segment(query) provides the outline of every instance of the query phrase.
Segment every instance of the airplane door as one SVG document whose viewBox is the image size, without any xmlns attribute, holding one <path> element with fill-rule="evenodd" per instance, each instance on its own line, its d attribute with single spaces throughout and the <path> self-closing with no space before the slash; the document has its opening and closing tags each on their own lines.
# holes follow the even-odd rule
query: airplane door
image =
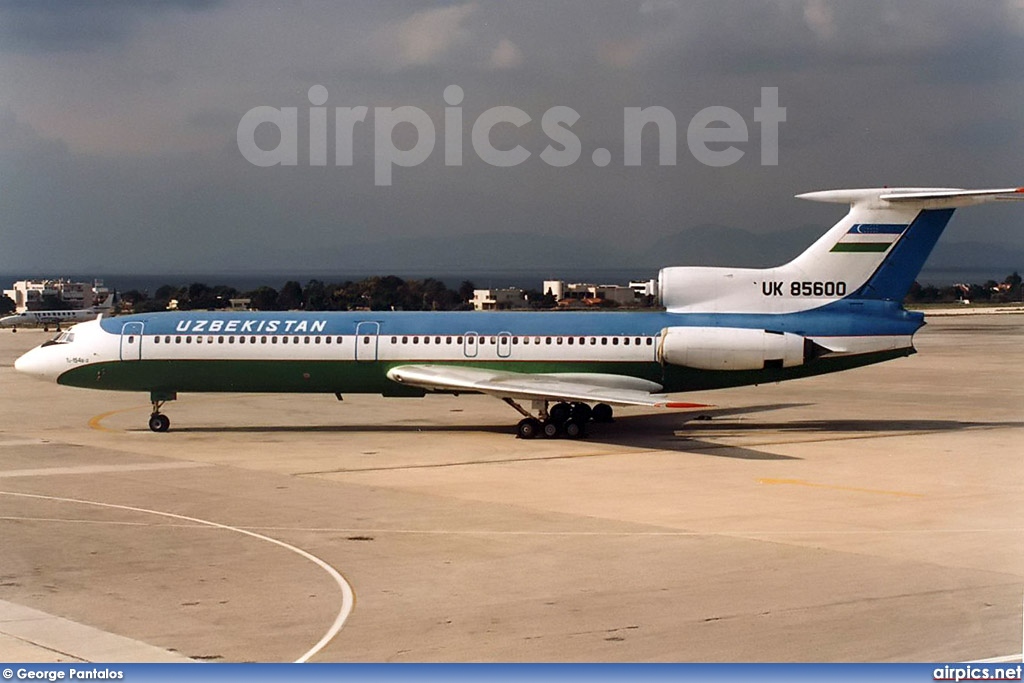
<svg viewBox="0 0 1024 683">
<path fill-rule="evenodd" d="M 125 361 L 140 360 L 142 353 L 142 336 L 144 327 L 142 322 L 129 322 L 124 324 L 123 323 L 120 341 L 120 360 Z"/>
<path fill-rule="evenodd" d="M 359 322 L 356 326 L 355 353 L 355 360 L 358 362 L 372 362 L 377 360 L 378 354 L 378 339 L 380 327 L 380 322 Z"/>
<path fill-rule="evenodd" d="M 475 358 L 478 353 L 479 340 L 477 332 L 467 332 L 464 338 L 464 356 L 470 358 Z"/>
<path fill-rule="evenodd" d="M 497 355 L 501 358 L 506 358 L 510 357 L 512 348 L 511 340 L 512 338 L 511 334 L 507 332 L 501 332 L 497 338 Z"/>
</svg>

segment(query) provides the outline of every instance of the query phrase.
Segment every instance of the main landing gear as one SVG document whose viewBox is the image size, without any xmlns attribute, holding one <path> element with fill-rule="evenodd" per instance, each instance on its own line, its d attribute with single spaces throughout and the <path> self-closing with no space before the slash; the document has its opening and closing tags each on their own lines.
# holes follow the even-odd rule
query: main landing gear
<svg viewBox="0 0 1024 683">
<path fill-rule="evenodd" d="M 532 407 L 537 413 L 536 417 L 511 398 L 505 398 L 504 401 L 525 417 L 517 424 L 517 437 L 524 439 L 531 439 L 541 436 L 545 438 L 557 438 L 563 436 L 572 439 L 585 438 L 585 428 L 590 421 L 599 422 L 611 422 L 613 412 L 611 406 L 601 403 L 592 407 L 586 403 L 578 402 L 569 403 L 559 402 L 549 407 L 549 401 L 532 401 Z"/>
<path fill-rule="evenodd" d="M 159 433 L 168 432 L 170 425 L 170 421 L 168 417 L 160 412 L 160 410 L 166 402 L 176 399 L 176 393 L 172 392 L 151 392 L 151 398 L 152 412 L 149 418 L 148 425 L 151 431 Z"/>
</svg>

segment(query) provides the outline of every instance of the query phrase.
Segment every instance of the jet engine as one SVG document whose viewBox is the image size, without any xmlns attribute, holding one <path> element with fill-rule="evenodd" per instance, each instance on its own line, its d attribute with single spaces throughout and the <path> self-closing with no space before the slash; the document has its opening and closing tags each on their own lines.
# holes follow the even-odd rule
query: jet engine
<svg viewBox="0 0 1024 683">
<path fill-rule="evenodd" d="M 767 368 L 786 368 L 802 365 L 817 357 L 828 350 L 809 339 L 793 333 L 755 329 L 720 327 L 670 327 L 662 330 L 658 351 L 658 358 L 661 363 L 705 370 L 759 370 Z"/>
</svg>

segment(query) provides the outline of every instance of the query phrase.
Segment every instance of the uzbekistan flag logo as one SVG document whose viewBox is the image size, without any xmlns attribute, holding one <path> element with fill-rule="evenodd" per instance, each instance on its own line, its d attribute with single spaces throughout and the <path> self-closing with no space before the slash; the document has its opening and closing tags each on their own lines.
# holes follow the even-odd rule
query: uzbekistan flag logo
<svg viewBox="0 0 1024 683">
<path fill-rule="evenodd" d="M 830 251 L 835 252 L 870 253 L 885 253 L 899 238 L 908 226 L 904 224 L 855 224 L 848 231 L 833 247 Z"/>
</svg>

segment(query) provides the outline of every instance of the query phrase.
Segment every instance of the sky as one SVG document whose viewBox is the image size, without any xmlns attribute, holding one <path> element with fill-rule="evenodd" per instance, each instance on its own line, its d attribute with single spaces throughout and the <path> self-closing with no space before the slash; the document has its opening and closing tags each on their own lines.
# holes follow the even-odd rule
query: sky
<svg viewBox="0 0 1024 683">
<path fill-rule="evenodd" d="M 552 238 L 577 242 L 599 267 L 696 225 L 715 224 L 767 235 L 811 224 L 829 226 L 843 209 L 792 199 L 799 192 L 842 187 L 887 186 L 1003 187 L 1024 183 L 1024 0 L 865 0 L 665 0 L 268 2 L 259 0 L 0 0 L 0 273 L 298 271 L 344 257 L 347 244 L 364 259 L 380 242 L 382 264 L 395 244 L 455 243 L 482 235 L 519 235 L 494 253 L 495 263 L 529 265 Z M 379 184 L 381 107 L 419 109 L 437 132 L 434 146 L 421 164 L 390 167 L 391 185 Z M 239 143 L 240 122 L 256 108 L 296 109 L 296 164 L 260 166 L 248 160 Z M 997 205 L 963 210 L 951 222 L 944 240 L 985 242 L 1019 250 L 1024 242 L 1020 206 Z M 732 145 L 743 154 L 729 165 L 710 166 L 687 145 L 689 127 L 708 107 L 730 108 L 747 129 L 746 141 L 708 143 L 714 152 Z M 662 165 L 654 125 L 645 128 L 639 165 L 625 165 L 624 111 L 630 107 L 667 109 L 677 124 L 676 162 Z M 530 156 L 509 167 L 490 164 L 471 142 L 474 126 L 494 107 L 516 107 L 530 118 L 521 125 L 499 121 L 485 138 L 498 151 L 522 147 Z M 561 167 L 545 162 L 544 148 L 563 149 L 541 125 L 547 111 L 569 107 L 580 118 L 560 125 L 580 142 L 579 160 Z M 762 163 L 767 134 L 755 115 L 765 88 L 775 88 L 786 120 L 778 124 L 777 164 Z M 327 112 L 326 165 L 315 165 L 310 154 L 311 87 Z M 249 136 L 261 151 L 287 148 L 288 132 L 264 121 Z M 447 135 L 445 88 L 460 87 L 462 135 Z M 415 150 L 421 141 L 412 122 L 403 122 L 386 137 L 395 150 Z M 336 108 L 367 107 L 367 115 L 348 130 L 334 125 Z M 352 165 L 336 165 L 338 137 L 351 140 Z M 446 148 L 461 139 L 462 165 L 446 164 Z M 686 253 L 666 253 L 664 265 L 686 264 Z M 424 268 L 436 256 L 423 245 Z"/>
</svg>

